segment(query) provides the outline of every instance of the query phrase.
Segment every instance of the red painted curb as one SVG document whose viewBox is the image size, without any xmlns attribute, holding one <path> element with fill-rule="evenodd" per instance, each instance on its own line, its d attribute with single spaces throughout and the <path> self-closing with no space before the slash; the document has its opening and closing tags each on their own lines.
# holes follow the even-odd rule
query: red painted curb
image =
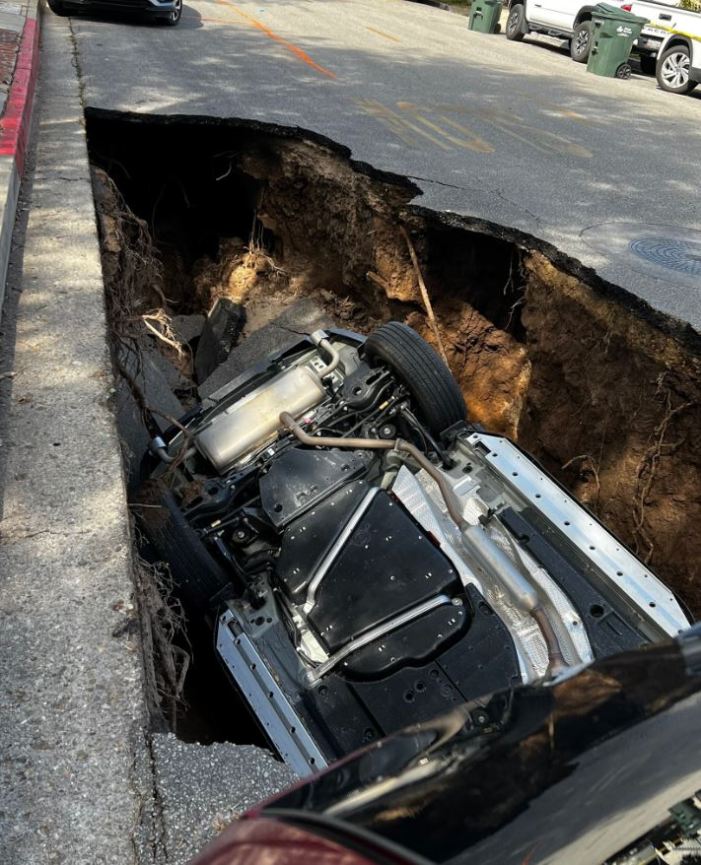
<svg viewBox="0 0 701 865">
<path fill-rule="evenodd" d="M 37 18 L 26 18 L 14 73 L 5 112 L 0 122 L 0 156 L 10 156 L 14 158 L 18 174 L 23 177 L 25 157 L 29 133 L 33 97 L 38 71 L 39 28 Z"/>
</svg>

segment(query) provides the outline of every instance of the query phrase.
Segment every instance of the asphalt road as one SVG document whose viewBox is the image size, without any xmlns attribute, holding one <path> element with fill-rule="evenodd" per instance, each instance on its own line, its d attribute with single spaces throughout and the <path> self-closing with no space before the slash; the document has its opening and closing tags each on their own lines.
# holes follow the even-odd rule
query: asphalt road
<svg viewBox="0 0 701 865">
<path fill-rule="evenodd" d="M 701 228 L 698 201 L 699 96 L 677 97 L 659 91 L 653 79 L 636 76 L 630 81 L 602 79 L 570 60 L 555 41 L 533 36 L 521 44 L 468 31 L 464 17 L 399 0 L 189 0 L 178 29 L 80 17 L 73 21 L 88 106 L 143 113 L 205 115 L 250 119 L 310 129 L 350 148 L 353 158 L 381 169 L 414 178 L 423 192 L 416 203 L 439 211 L 451 211 L 513 227 L 547 241 L 662 312 L 701 329 Z"/>
</svg>

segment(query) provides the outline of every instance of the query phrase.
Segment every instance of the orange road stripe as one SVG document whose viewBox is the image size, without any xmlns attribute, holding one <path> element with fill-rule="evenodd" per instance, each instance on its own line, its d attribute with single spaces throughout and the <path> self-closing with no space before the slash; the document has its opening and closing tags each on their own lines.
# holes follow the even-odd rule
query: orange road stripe
<svg viewBox="0 0 701 865">
<path fill-rule="evenodd" d="M 316 71 L 330 78 L 335 79 L 337 74 L 316 63 L 305 51 L 295 44 L 290 42 L 277 34 L 257 19 L 245 12 L 229 0 L 216 0 L 220 3 L 229 7 L 237 14 L 272 40 L 280 44 L 296 57 Z"/>
<path fill-rule="evenodd" d="M 371 27 L 367 27 L 366 29 L 371 32 L 381 37 L 396 43 L 401 43 L 400 39 L 384 32 Z"/>
</svg>

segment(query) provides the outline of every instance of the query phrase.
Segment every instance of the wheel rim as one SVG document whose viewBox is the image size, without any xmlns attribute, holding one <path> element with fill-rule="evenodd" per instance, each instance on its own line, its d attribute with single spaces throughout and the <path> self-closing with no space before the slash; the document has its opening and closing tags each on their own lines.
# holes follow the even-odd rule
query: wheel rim
<svg viewBox="0 0 701 865">
<path fill-rule="evenodd" d="M 660 74 L 665 84 L 668 86 L 676 89 L 687 85 L 689 81 L 690 58 L 686 52 L 679 51 L 671 54 L 663 61 Z"/>
<path fill-rule="evenodd" d="M 507 23 L 507 32 L 511 34 L 517 31 L 519 24 L 519 10 L 513 9 L 510 14 Z"/>
<path fill-rule="evenodd" d="M 176 4 L 175 9 L 171 12 L 170 17 L 171 22 L 177 22 L 180 17 L 182 9 L 182 0 L 176 0 Z"/>
<path fill-rule="evenodd" d="M 587 29 L 578 30 L 575 40 L 575 51 L 578 55 L 584 53 L 588 47 L 590 35 Z"/>
</svg>

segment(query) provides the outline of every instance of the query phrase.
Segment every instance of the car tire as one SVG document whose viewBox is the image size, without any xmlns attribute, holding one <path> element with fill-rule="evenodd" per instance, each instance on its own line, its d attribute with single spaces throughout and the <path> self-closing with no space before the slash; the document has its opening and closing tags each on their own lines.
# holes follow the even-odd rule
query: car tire
<svg viewBox="0 0 701 865">
<path fill-rule="evenodd" d="M 208 551 L 203 543 L 184 517 L 173 494 L 161 482 L 153 480 L 145 483 L 139 494 L 139 503 L 147 506 L 139 509 L 141 525 L 158 558 L 169 565 L 176 595 L 181 599 L 188 612 L 205 613 L 211 608 L 210 600 L 232 583 L 229 576 Z"/>
<path fill-rule="evenodd" d="M 68 13 L 66 8 L 62 0 L 47 0 L 49 7 L 53 13 L 59 16 L 66 16 Z"/>
<path fill-rule="evenodd" d="M 575 62 L 582 63 L 586 63 L 590 54 L 592 38 L 592 23 L 589 19 L 576 25 L 570 43 L 570 56 Z"/>
<path fill-rule="evenodd" d="M 509 12 L 505 28 L 505 34 L 507 39 L 511 41 L 519 41 L 523 40 L 525 33 L 525 9 L 523 5 L 519 3 L 512 6 Z"/>
<path fill-rule="evenodd" d="M 688 94 L 697 86 L 697 82 L 693 82 L 689 77 L 690 69 L 690 58 L 689 49 L 684 45 L 676 45 L 666 50 L 659 58 L 656 69 L 656 76 L 658 84 L 663 91 L 679 94 Z"/>
<path fill-rule="evenodd" d="M 180 22 L 182 15 L 182 0 L 176 0 L 176 7 L 169 15 L 165 16 L 159 17 L 158 21 L 164 25 L 169 26 L 175 26 Z"/>
<path fill-rule="evenodd" d="M 639 55 L 639 61 L 640 67 L 643 74 L 652 76 L 656 74 L 657 60 L 656 58 L 649 55 Z"/>
<path fill-rule="evenodd" d="M 430 432 L 437 435 L 466 418 L 466 410 L 461 391 L 449 370 L 437 353 L 411 328 L 405 324 L 393 321 L 380 326 L 369 335 L 365 344 L 365 353 L 368 358 L 378 360 L 391 368 L 408 389 Z"/>
</svg>

